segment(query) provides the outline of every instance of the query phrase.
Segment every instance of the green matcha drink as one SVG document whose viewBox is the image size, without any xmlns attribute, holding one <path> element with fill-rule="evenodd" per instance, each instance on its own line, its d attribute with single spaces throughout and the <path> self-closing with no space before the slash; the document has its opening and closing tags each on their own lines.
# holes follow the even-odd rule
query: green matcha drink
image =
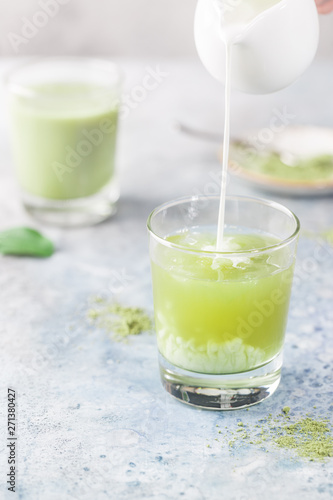
<svg viewBox="0 0 333 500">
<path fill-rule="evenodd" d="M 157 337 L 159 350 L 166 359 L 178 367 L 195 372 L 210 374 L 229 374 L 249 371 L 261 366 L 275 358 L 282 349 L 287 318 L 293 270 L 293 264 L 285 270 L 281 265 L 288 255 L 253 254 L 249 256 L 205 256 L 179 252 L 169 248 L 161 247 L 152 262 L 152 270 Z M 229 251 L 253 250 L 280 243 L 276 238 L 255 234 L 225 234 L 225 243 Z M 199 250 L 215 249 L 216 243 L 216 235 L 207 232 L 187 231 L 177 235 L 167 237 L 168 241 L 184 247 Z"/>
<path fill-rule="evenodd" d="M 23 202 L 28 211 L 43 221 L 63 225 L 78 225 L 99 222 L 113 213 L 119 195 L 115 179 L 115 155 L 120 87 L 120 75 L 117 67 L 112 62 L 92 59 L 50 58 L 25 65 L 12 72 L 8 78 L 11 133 L 13 157 L 16 175 L 22 194 Z"/>
<path fill-rule="evenodd" d="M 227 409 L 245 407 L 265 399 L 275 391 L 280 381 L 283 349 L 291 291 L 299 229 L 298 219 L 285 207 L 270 201 L 236 196 L 226 197 L 223 241 L 219 247 L 217 231 L 220 201 L 219 196 L 195 196 L 169 202 L 154 210 L 148 220 L 155 318 L 161 378 L 165 389 L 177 398 L 190 404 L 206 408 Z"/>
<path fill-rule="evenodd" d="M 95 87 L 73 84 L 54 85 L 50 84 L 31 88 L 32 92 L 38 93 L 38 103 L 20 96 L 13 97 L 11 108 L 13 152 L 17 176 L 20 185 L 25 192 L 44 198 L 58 200 L 81 198 L 95 194 L 108 184 L 113 175 L 117 124 L 117 110 L 111 102 L 102 103 L 93 98 Z M 47 98 L 52 94 L 52 102 Z"/>
</svg>

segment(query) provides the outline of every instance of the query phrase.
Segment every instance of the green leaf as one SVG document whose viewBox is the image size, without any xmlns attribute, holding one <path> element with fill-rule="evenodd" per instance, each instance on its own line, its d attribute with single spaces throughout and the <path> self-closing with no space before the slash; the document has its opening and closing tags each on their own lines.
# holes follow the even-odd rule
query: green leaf
<svg viewBox="0 0 333 500">
<path fill-rule="evenodd" d="M 0 253 L 4 254 L 15 255 L 41 257 L 50 257 L 54 252 L 54 246 L 51 241 L 43 236 L 37 231 L 33 229 L 22 227 L 10 229 L 0 232 Z"/>
</svg>

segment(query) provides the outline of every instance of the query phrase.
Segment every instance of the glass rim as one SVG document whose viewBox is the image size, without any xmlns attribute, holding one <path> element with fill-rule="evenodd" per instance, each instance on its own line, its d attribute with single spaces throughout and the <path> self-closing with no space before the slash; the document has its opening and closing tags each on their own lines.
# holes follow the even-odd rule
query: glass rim
<svg viewBox="0 0 333 500">
<path fill-rule="evenodd" d="M 33 90 L 29 84 L 23 84 L 14 81 L 16 75 L 18 75 L 20 71 L 24 71 L 39 65 L 46 63 L 53 63 L 58 64 L 62 63 L 66 64 L 70 62 L 74 64 L 78 64 L 99 65 L 99 69 L 108 72 L 112 67 L 115 77 L 116 75 L 115 81 L 101 87 L 96 86 L 93 90 L 92 94 L 97 95 L 107 94 L 111 89 L 120 88 L 124 80 L 124 73 L 120 66 L 111 59 L 100 57 L 78 56 L 51 56 L 49 57 L 33 57 L 20 63 L 9 69 L 3 77 L 3 81 L 6 87 L 12 94 L 27 98 L 41 98 L 48 99 L 53 98 L 53 94 L 49 93 L 41 95 L 37 90 Z M 82 97 L 87 95 L 83 92 L 76 92 L 76 97 Z M 69 97 L 73 98 L 73 94 Z"/>
<path fill-rule="evenodd" d="M 301 226 L 299 219 L 292 211 L 280 203 L 266 199 L 239 195 L 230 195 L 226 197 L 226 201 L 231 200 L 248 201 L 246 202 L 256 203 L 273 208 L 293 219 L 295 223 L 296 227 L 291 235 L 275 244 L 259 248 L 246 250 L 234 251 L 228 251 L 208 250 L 194 249 L 186 246 L 171 242 L 160 236 L 152 229 L 152 221 L 162 210 L 193 201 L 197 201 L 201 199 L 206 200 L 220 200 L 220 196 L 214 195 L 196 195 L 177 198 L 168 202 L 162 204 L 155 208 L 150 214 L 147 221 L 147 228 L 149 233 L 156 241 L 169 248 L 197 255 L 197 254 L 227 256 L 235 255 L 240 256 L 253 254 L 258 255 L 283 248 L 291 243 L 298 237 Z"/>
</svg>

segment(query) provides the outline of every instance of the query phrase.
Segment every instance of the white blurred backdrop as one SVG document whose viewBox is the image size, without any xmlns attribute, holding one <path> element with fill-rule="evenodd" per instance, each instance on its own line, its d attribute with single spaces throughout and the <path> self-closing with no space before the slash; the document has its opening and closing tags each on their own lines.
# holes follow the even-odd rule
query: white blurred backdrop
<svg viewBox="0 0 333 500">
<path fill-rule="evenodd" d="M 0 56 L 49 55 L 92 55 L 146 57 L 183 57 L 196 55 L 193 39 L 193 19 L 196 0 L 0 0 Z M 321 39 L 318 58 L 333 58 L 333 15 L 321 17 Z"/>
</svg>

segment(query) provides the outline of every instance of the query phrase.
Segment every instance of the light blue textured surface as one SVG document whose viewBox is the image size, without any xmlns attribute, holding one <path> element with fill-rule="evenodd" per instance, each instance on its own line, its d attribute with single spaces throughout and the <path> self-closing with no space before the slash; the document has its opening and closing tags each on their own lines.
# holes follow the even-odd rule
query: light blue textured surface
<svg viewBox="0 0 333 500">
<path fill-rule="evenodd" d="M 115 343 L 105 333 L 92 327 L 86 316 L 91 295 L 104 294 L 123 303 L 153 309 L 145 222 L 150 211 L 157 205 L 172 198 L 202 191 L 211 181 L 210 173 L 219 170 L 215 145 L 180 136 L 171 126 L 177 117 L 205 129 L 222 130 L 223 116 L 222 88 L 207 75 L 198 63 L 162 61 L 159 66 L 170 74 L 123 122 L 118 161 L 121 174 L 122 196 L 117 217 L 96 227 L 68 231 L 42 226 L 29 219 L 20 207 L 11 168 L 5 119 L 1 122 L 0 209 L 1 227 L 28 224 L 40 229 L 55 241 L 58 252 L 49 260 L 0 258 L 0 414 L 1 456 L 0 499 L 7 498 L 4 485 L 7 470 L 5 444 L 6 427 L 5 410 L 7 386 L 14 386 L 18 395 L 18 446 L 19 468 L 17 498 L 26 500 L 115 499 L 185 500 L 328 499 L 333 496 L 333 477 L 332 460 L 325 463 L 310 462 L 268 444 L 265 448 L 237 445 L 230 451 L 227 445 L 230 430 L 236 430 L 238 421 L 253 424 L 270 413 L 277 415 L 285 405 L 291 406 L 291 414 L 299 417 L 310 411 L 315 416 L 332 417 L 333 387 L 332 363 L 333 357 L 333 247 L 314 238 L 301 237 L 295 283 L 288 326 L 282 382 L 272 398 L 246 411 L 220 413 L 196 410 L 173 400 L 160 386 L 154 335 L 132 338 L 128 344 Z M 295 123 L 333 125 L 331 92 L 333 85 L 333 69 L 317 63 L 303 79 L 285 91 L 267 97 L 234 95 L 232 128 L 234 136 L 249 128 L 267 125 L 274 108 L 286 105 L 295 116 Z M 333 226 L 332 198 L 292 199 L 275 197 L 299 215 L 304 229 L 318 232 Z M 155 63 L 122 61 L 128 76 L 127 91 L 142 81 L 148 63 L 155 67 Z M 228 188 L 230 193 L 262 195 L 259 191 L 239 184 L 234 178 Z"/>
</svg>

